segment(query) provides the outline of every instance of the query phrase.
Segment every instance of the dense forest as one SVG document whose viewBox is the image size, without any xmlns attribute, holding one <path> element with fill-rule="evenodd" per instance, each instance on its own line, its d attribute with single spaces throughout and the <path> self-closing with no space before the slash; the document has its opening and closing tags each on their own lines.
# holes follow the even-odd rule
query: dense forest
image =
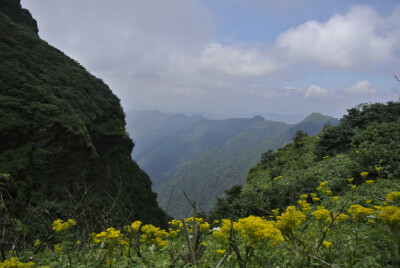
<svg viewBox="0 0 400 268">
<path fill-rule="evenodd" d="M 78 63 L 39 38 L 36 23 L 27 10 L 22 9 L 19 1 L 0 1 L 0 175 L 1 211 L 0 222 L 2 231 L 2 250 L 16 243 L 30 243 L 36 234 L 48 234 L 47 224 L 60 217 L 73 217 L 82 224 L 82 234 L 88 234 L 97 228 L 101 228 L 109 224 L 120 224 L 126 220 L 137 219 L 162 226 L 166 224 L 165 214 L 156 204 L 156 194 L 151 191 L 151 182 L 149 178 L 130 157 L 134 145 L 125 129 L 124 113 L 119 100 L 103 82 L 89 73 Z"/>
</svg>

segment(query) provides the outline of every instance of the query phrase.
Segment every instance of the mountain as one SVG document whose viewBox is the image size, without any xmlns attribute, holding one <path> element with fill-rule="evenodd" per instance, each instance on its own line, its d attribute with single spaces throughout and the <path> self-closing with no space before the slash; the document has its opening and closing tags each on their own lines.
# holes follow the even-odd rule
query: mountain
<svg viewBox="0 0 400 268">
<path fill-rule="evenodd" d="M 302 130 L 311 135 L 319 132 L 324 125 L 329 124 L 335 125 L 339 121 L 331 117 L 313 113 L 298 124 L 293 125 L 267 120 L 260 116 L 256 116 L 252 118 L 239 118 L 219 120 L 202 119 L 194 122 L 179 130 L 154 141 L 135 156 L 139 164 L 150 176 L 153 182 L 153 188 L 158 194 L 158 200 L 161 207 L 174 217 L 190 216 L 191 210 L 190 204 L 186 200 L 183 194 L 184 190 L 189 197 L 197 202 L 199 210 L 210 211 L 215 204 L 217 197 L 223 195 L 224 191 L 236 184 L 244 183 L 248 169 L 256 164 L 260 159 L 260 154 L 269 149 L 275 150 L 290 142 L 297 130 Z"/>
<path fill-rule="evenodd" d="M 119 100 L 102 80 L 95 77 L 88 72 L 77 62 L 39 38 L 36 22 L 17 0 L 1 0 L 0 5 L 0 189 L 4 202 L 0 208 L 0 223 L 8 222 L 12 219 L 18 219 L 19 226 L 33 232 L 45 231 L 41 223 L 52 222 L 54 219 L 72 217 L 78 222 L 82 232 L 88 233 L 96 227 L 125 224 L 130 221 L 140 220 L 158 225 L 166 225 L 165 213 L 157 206 L 156 194 L 151 191 L 151 182 L 148 176 L 131 158 L 131 152 L 134 146 L 126 131 L 124 114 Z"/>
<path fill-rule="evenodd" d="M 252 215 L 266 216 L 273 208 L 282 211 L 289 205 L 298 205 L 300 194 L 312 194 L 318 199 L 307 198 L 308 201 L 320 206 L 320 199 L 339 210 L 350 204 L 370 204 L 366 200 L 376 198 L 372 204 L 376 205 L 376 200 L 385 201 L 386 193 L 396 188 L 400 175 L 400 101 L 386 103 L 362 104 L 348 110 L 348 114 L 340 120 L 340 124 L 324 128 L 319 134 L 309 137 L 300 137 L 297 141 L 272 153 L 270 159 L 251 168 L 244 187 L 234 187 L 226 192 L 227 196 L 219 199 L 216 207 L 211 214 L 211 218 L 226 218 L 235 219 Z M 324 192 L 320 186 L 322 181 L 331 192 Z M 339 201 L 335 203 L 328 199 L 333 196 L 340 196 Z"/>
<path fill-rule="evenodd" d="M 192 123 L 206 118 L 199 115 L 193 115 L 189 116 L 182 114 L 170 114 L 149 110 L 145 110 L 143 111 L 132 111 L 127 113 L 127 130 L 130 134 L 136 145 L 132 155 L 135 159 L 147 148 L 162 138 L 170 135 L 181 130 Z"/>
</svg>

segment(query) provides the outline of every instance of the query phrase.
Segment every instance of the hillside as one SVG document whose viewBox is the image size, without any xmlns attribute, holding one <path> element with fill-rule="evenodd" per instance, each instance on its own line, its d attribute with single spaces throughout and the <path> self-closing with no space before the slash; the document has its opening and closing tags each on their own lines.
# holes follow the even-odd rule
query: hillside
<svg viewBox="0 0 400 268">
<path fill-rule="evenodd" d="M 184 190 L 192 199 L 197 201 L 199 210 L 208 211 L 215 205 L 216 198 L 222 195 L 225 190 L 238 183 L 244 183 L 248 169 L 259 161 L 261 153 L 267 149 L 277 149 L 289 142 L 297 130 L 301 129 L 314 135 L 326 124 L 335 124 L 338 120 L 319 114 L 312 114 L 296 125 L 289 125 L 284 123 L 264 120 L 260 115 L 252 118 L 242 118 L 219 120 L 202 119 L 191 124 L 179 131 L 163 138 L 153 143 L 135 157 L 138 163 L 150 176 L 154 184 L 155 191 L 159 194 L 158 199 L 160 205 L 165 211 L 168 207 L 168 213 L 176 217 L 188 216 L 190 212 L 190 205 L 186 200 L 183 194 Z"/>
<path fill-rule="evenodd" d="M 384 179 L 380 183 L 387 184 L 395 184 L 400 175 L 400 102 L 390 102 L 386 104 L 362 104 L 349 110 L 347 115 L 342 118 L 339 125 L 324 128 L 320 134 L 311 137 L 297 136 L 292 143 L 270 154 L 269 158 L 250 169 L 247 179 L 247 183 L 243 188 L 236 186 L 226 192 L 228 196 L 219 199 L 216 209 L 212 213 L 215 218 L 225 217 L 234 219 L 251 215 L 263 215 L 276 208 L 282 209 L 297 202 L 300 193 L 307 194 L 314 192 L 321 182 L 327 181 L 333 195 L 347 195 L 352 190 L 349 184 L 359 186 L 365 181 L 360 172 L 368 172 L 368 178 L 373 179 L 377 177 Z M 352 182 L 347 181 L 348 178 L 355 178 Z M 356 193 L 362 195 L 361 191 Z"/>
<path fill-rule="evenodd" d="M 203 116 L 197 115 L 188 116 L 183 114 L 169 114 L 156 111 L 146 110 L 144 111 L 128 112 L 126 116 L 127 126 L 126 125 L 127 130 L 135 144 L 135 149 L 132 153 L 133 158 L 136 159 L 149 147 L 161 139 L 177 132 L 183 129 L 193 123 L 205 119 Z"/>
<path fill-rule="evenodd" d="M 28 239 L 34 232 L 48 232 L 44 224 L 58 218 L 73 217 L 82 224 L 82 234 L 110 224 L 118 225 L 122 222 L 138 219 L 160 225 L 165 225 L 165 214 L 157 205 L 156 194 L 151 191 L 151 182 L 149 178 L 131 158 L 133 143 L 126 132 L 124 114 L 119 100 L 104 82 L 89 73 L 77 62 L 39 38 L 36 23 L 27 10 L 22 9 L 19 0 L 0 1 L 0 189 L 2 196 L 1 217 L 0 222 L 6 229 L 5 239 L 23 234 L 8 233 L 13 224 L 18 224 L 21 230 L 25 230 L 23 236 Z"/>
</svg>

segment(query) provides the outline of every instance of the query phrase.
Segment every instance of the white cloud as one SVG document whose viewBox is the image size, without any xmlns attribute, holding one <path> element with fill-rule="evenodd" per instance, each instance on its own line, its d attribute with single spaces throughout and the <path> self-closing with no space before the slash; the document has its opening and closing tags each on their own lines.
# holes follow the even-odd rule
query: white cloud
<svg viewBox="0 0 400 268">
<path fill-rule="evenodd" d="M 324 22 L 320 22 L 313 20 L 307 22 L 280 34 L 276 41 L 276 48 L 284 55 L 286 61 L 300 63 L 316 65 L 324 68 L 345 69 L 365 68 L 372 65 L 392 61 L 395 51 L 399 50 L 400 46 L 396 40 L 398 37 L 395 33 L 400 20 L 400 13 L 397 9 L 390 17 L 386 19 L 381 16 L 373 9 L 367 6 L 354 6 L 344 15 L 337 14 Z"/>
<path fill-rule="evenodd" d="M 378 94 L 378 90 L 371 85 L 369 81 L 363 80 L 364 81 L 359 81 L 355 84 L 351 86 L 344 89 L 344 93 L 352 95 L 369 95 Z"/>
<path fill-rule="evenodd" d="M 329 92 L 328 90 L 317 85 L 312 85 L 306 89 L 304 93 L 304 94 L 306 98 L 315 97 L 320 97 L 325 96 L 329 94 Z"/>
<path fill-rule="evenodd" d="M 120 0 L 116 1 L 100 0 L 34 0 L 22 0 L 23 6 L 29 9 L 38 21 L 41 37 L 78 61 L 90 71 L 104 80 L 120 98 L 126 109 L 153 108 L 180 110 L 191 109 L 221 109 L 229 106 L 233 110 L 240 106 L 243 110 L 255 107 L 282 109 L 296 109 L 302 101 L 307 109 L 311 109 L 312 103 L 316 98 L 322 103 L 339 94 L 348 95 L 369 92 L 374 92 L 362 83 L 338 92 L 332 91 L 334 87 L 312 72 L 316 69 L 322 73 L 328 69 L 350 70 L 363 73 L 367 65 L 380 67 L 398 57 L 400 42 L 400 5 L 385 18 L 368 6 L 355 6 L 345 14 L 338 14 L 325 21 L 309 21 L 283 32 L 271 45 L 221 42 L 224 37 L 218 37 L 217 15 L 203 0 L 150 0 L 146 1 Z M 261 7 L 275 7 L 282 8 L 286 5 L 298 6 L 303 1 L 297 0 L 274 1 L 252 0 L 232 0 L 244 6 Z M 309 87 L 281 87 L 282 80 L 295 84 L 302 75 L 307 76 L 307 85 L 314 84 Z M 316 84 L 325 84 L 328 89 Z"/>
</svg>

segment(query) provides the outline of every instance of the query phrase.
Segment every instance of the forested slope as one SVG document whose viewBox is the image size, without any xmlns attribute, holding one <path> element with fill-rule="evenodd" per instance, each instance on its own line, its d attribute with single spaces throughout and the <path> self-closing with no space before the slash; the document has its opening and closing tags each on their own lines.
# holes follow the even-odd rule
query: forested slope
<svg viewBox="0 0 400 268">
<path fill-rule="evenodd" d="M 23 227 L 46 233 L 45 223 L 51 222 L 58 217 L 74 217 L 77 221 L 85 221 L 82 231 L 88 232 L 94 228 L 138 219 L 160 225 L 165 223 L 165 215 L 156 202 L 156 194 L 151 191 L 151 180 L 130 157 L 134 144 L 126 132 L 124 114 L 119 100 L 102 80 L 95 77 L 88 72 L 78 63 L 39 38 L 36 22 L 30 15 L 29 11 L 22 9 L 19 1 L 15 0 L 0 1 L 0 189 L 4 203 L 0 206 L 2 226 L 11 227 L 16 219 Z M 10 237 L 17 239 L 17 234 L 5 233 Z"/>
</svg>

